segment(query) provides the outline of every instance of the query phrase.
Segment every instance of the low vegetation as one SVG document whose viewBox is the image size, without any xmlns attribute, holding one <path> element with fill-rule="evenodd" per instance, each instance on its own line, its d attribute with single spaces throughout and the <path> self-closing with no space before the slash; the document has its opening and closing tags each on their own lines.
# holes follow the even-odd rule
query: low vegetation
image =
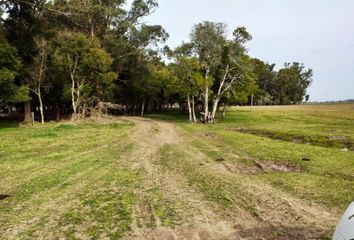
<svg viewBox="0 0 354 240">
<path fill-rule="evenodd" d="M 323 144 L 315 139 L 332 140 L 333 136 L 352 142 L 354 129 L 350 123 L 354 120 L 353 105 L 329 105 L 278 107 L 233 108 L 215 125 L 189 124 L 185 115 L 170 113 L 149 115 L 144 119 L 131 117 L 106 119 L 98 121 L 82 121 L 78 123 L 48 123 L 31 127 L 2 122 L 0 129 L 0 170 L 1 174 L 0 185 L 1 239 L 47 238 L 94 239 L 108 238 L 113 239 L 165 239 L 176 235 L 187 238 L 193 234 L 211 239 L 215 237 L 253 239 L 329 239 L 342 210 L 353 200 L 353 151 L 349 148 L 344 150 L 342 145 Z"/>
<path fill-rule="evenodd" d="M 258 163 L 267 162 L 290 167 L 289 171 L 281 172 L 276 171 L 254 176 L 253 177 L 268 181 L 275 186 L 299 195 L 300 197 L 315 200 L 330 207 L 345 208 L 353 199 L 353 189 L 351 185 L 354 178 L 352 171 L 354 164 L 353 159 L 354 129 L 353 123 L 354 117 L 354 106 L 350 104 L 336 105 L 326 105 L 277 106 L 261 107 L 236 107 L 228 112 L 227 116 L 214 125 L 191 125 L 181 121 L 184 117 L 177 114 L 171 115 L 150 115 L 154 118 L 160 118 L 176 122 L 191 136 L 194 136 L 193 144 L 214 159 L 224 158 L 237 164 L 248 166 Z M 234 154 L 231 158 L 226 157 L 230 154 Z"/>
</svg>

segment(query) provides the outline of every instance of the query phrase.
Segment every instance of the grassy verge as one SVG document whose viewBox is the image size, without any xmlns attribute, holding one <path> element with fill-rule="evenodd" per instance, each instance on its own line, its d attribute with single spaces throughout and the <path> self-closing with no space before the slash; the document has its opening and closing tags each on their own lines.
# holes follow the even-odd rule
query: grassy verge
<svg viewBox="0 0 354 240">
<path fill-rule="evenodd" d="M 193 139 L 191 143 L 212 159 L 220 158 L 230 163 L 243 166 L 254 166 L 253 160 L 260 162 L 270 162 L 276 164 L 289 164 L 302 170 L 298 172 L 269 172 L 265 174 L 249 174 L 249 177 L 270 183 L 275 187 L 299 197 L 320 203 L 334 209 L 343 209 L 354 200 L 354 176 L 352 170 L 354 166 L 354 152 L 338 149 L 342 147 L 340 140 L 335 147 L 328 143 L 335 137 L 345 137 L 346 141 L 353 142 L 354 130 L 354 104 L 330 105 L 275 107 L 257 107 L 250 110 L 244 107 L 231 109 L 225 118 L 212 125 L 190 124 L 184 121 L 185 117 L 177 114 L 165 116 L 155 114 L 153 118 L 161 118 L 176 122 L 184 131 L 187 137 Z M 314 139 L 310 143 L 294 141 L 285 138 L 290 136 L 295 137 L 300 136 L 305 139 Z M 257 134 L 257 131 L 264 131 L 281 137 L 275 138 L 266 134 Z M 235 129 L 248 129 L 256 132 L 250 133 L 246 131 L 235 131 Z M 324 139 L 324 144 L 318 143 Z M 188 168 L 186 172 L 192 171 Z"/>
<path fill-rule="evenodd" d="M 0 127 L 1 136 L 0 145 L 0 169 L 1 175 L 0 184 L 1 194 L 10 196 L 0 201 L 0 225 L 2 230 L 0 236 L 7 239 L 60 237 L 73 239 L 82 238 L 99 239 L 103 237 L 118 239 L 130 230 L 132 219 L 132 209 L 135 199 L 134 191 L 141 183 L 141 171 L 128 168 L 129 163 L 122 157 L 132 148 L 125 140 L 133 124 L 126 122 L 118 123 L 84 123 L 76 125 L 49 123 L 43 126 L 39 125 L 32 127 L 17 127 L 6 124 Z"/>
</svg>

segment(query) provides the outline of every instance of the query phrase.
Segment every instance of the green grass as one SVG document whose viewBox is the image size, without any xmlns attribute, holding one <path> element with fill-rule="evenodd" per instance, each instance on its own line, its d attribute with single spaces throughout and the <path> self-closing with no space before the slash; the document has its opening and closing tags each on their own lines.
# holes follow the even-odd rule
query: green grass
<svg viewBox="0 0 354 240">
<path fill-rule="evenodd" d="M 3 230 L 14 231 L 7 235 L 16 239 L 25 238 L 50 238 L 50 234 L 71 239 L 86 237 L 92 239 L 99 239 L 105 236 L 116 240 L 130 230 L 132 219 L 132 206 L 134 202 L 134 188 L 138 187 L 141 182 L 140 171 L 127 168 L 127 162 L 120 157 L 132 148 L 124 140 L 133 125 L 127 122 L 108 124 L 83 123 L 77 125 L 49 123 L 43 126 L 39 125 L 32 127 L 17 127 L 7 124 L 1 125 L 1 131 L 0 150 L 0 184 L 1 194 L 11 195 L 0 202 L 0 225 Z M 22 224 L 26 224 L 26 228 L 21 228 Z M 5 232 L 1 231 L 0 236 Z"/>
<path fill-rule="evenodd" d="M 158 113 L 150 113 L 145 115 L 145 117 L 153 119 L 158 120 L 168 121 L 178 123 L 186 123 L 188 120 L 188 116 L 178 111 L 172 110 L 170 111 L 166 111 Z"/>
<path fill-rule="evenodd" d="M 281 192 L 325 206 L 334 211 L 343 210 L 354 198 L 354 152 L 349 148 L 354 138 L 354 104 L 328 105 L 280 107 L 256 107 L 252 108 L 240 107 L 230 109 L 226 117 L 211 125 L 188 123 L 186 116 L 177 112 L 169 112 L 147 115 L 148 118 L 175 123 L 179 128 L 179 144 L 166 145 L 155 150 L 159 156 L 150 156 L 150 171 L 144 165 L 141 146 L 130 138 L 134 124 L 119 120 L 100 123 L 84 122 L 79 124 L 57 123 L 36 124 L 32 127 L 9 122 L 0 122 L 0 195 L 10 195 L 7 199 L 0 200 L 0 239 L 25 239 L 52 238 L 75 239 L 120 239 L 130 233 L 134 222 L 141 228 L 154 228 L 158 225 L 174 228 L 198 211 L 193 210 L 197 205 L 188 205 L 194 202 L 209 207 L 226 218 L 241 209 L 258 219 L 262 214 L 264 204 L 257 197 L 257 186 L 266 183 Z M 286 172 L 247 172 L 248 169 L 257 169 L 255 162 L 290 166 L 300 171 Z M 152 125 L 144 138 L 157 137 L 165 131 L 161 126 Z M 236 166 L 247 171 L 235 174 L 222 164 Z M 345 146 L 350 151 L 341 151 Z"/>
<path fill-rule="evenodd" d="M 162 149 L 161 154 L 160 164 L 164 167 L 179 174 L 183 174 L 186 178 L 189 186 L 193 187 L 203 194 L 204 197 L 207 201 L 214 202 L 220 207 L 219 210 L 226 211 L 232 207 L 232 205 L 243 208 L 252 213 L 255 214 L 254 208 L 251 197 L 249 196 L 240 189 L 237 183 L 238 179 L 228 176 L 226 176 L 219 172 L 211 171 L 203 165 L 205 164 L 193 158 L 193 156 L 185 152 L 183 146 L 176 147 L 168 146 Z"/>
<path fill-rule="evenodd" d="M 342 209 L 354 200 L 354 151 L 342 151 L 341 148 L 348 146 L 339 141 L 335 144 L 330 143 L 333 136 L 342 136 L 349 145 L 353 143 L 354 135 L 354 105 L 349 104 L 341 105 L 316 105 L 273 107 L 254 107 L 251 112 L 249 107 L 237 107 L 229 110 L 226 117 L 218 120 L 217 124 L 206 125 L 200 124 L 191 124 L 181 121 L 184 117 L 178 113 L 161 118 L 176 122 L 192 140 L 192 144 L 211 158 L 224 157 L 227 161 L 244 166 L 254 165 L 249 159 L 255 159 L 261 162 L 272 162 L 280 164 L 289 164 L 300 168 L 301 172 L 286 173 L 272 172 L 265 174 L 250 175 L 251 178 L 267 182 L 280 189 L 296 196 L 323 204 L 331 208 Z M 300 138 L 309 141 L 293 141 L 293 138 Z M 238 131 L 238 129 L 254 131 L 252 133 L 245 131 Z M 302 161 L 306 157 L 311 161 Z M 154 119 L 160 116 L 154 114 Z"/>
<path fill-rule="evenodd" d="M 237 109 L 237 111 L 230 111 L 225 119 L 221 120 L 223 124 L 230 126 L 230 130 L 236 124 L 238 128 L 244 128 L 243 130 L 257 135 L 270 137 L 276 139 L 299 142 L 328 147 L 343 148 L 354 148 L 354 125 L 352 124 L 354 120 L 354 105 L 350 104 L 344 104 L 342 105 L 308 105 L 302 106 L 272 107 L 262 107 L 253 109 L 242 107 Z"/>
</svg>

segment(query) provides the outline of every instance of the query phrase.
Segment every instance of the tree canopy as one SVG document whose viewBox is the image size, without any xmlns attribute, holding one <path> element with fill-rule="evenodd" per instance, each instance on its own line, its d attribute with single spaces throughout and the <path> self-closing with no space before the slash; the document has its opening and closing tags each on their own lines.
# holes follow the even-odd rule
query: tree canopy
<svg viewBox="0 0 354 240">
<path fill-rule="evenodd" d="M 245 27 L 237 27 L 230 35 L 227 24 L 207 21 L 196 24 L 190 34 L 190 40 L 173 49 L 164 45 L 169 35 L 161 25 L 148 25 L 142 20 L 159 6 L 156 0 L 133 0 L 128 8 L 126 0 L 107 0 L 103 1 L 89 0 L 55 0 L 51 1 L 37 0 L 11 0 L 0 2 L 2 14 L 0 33 L 0 111 L 6 111 L 6 107 L 11 105 L 21 111 L 25 110 L 25 117 L 33 110 L 36 116 L 41 116 L 41 120 L 67 118 L 75 119 L 100 114 L 100 103 L 107 102 L 120 105 L 125 112 L 135 114 L 161 110 L 177 106 L 182 112 L 188 112 L 190 121 L 213 122 L 220 106 L 250 104 L 251 96 L 255 104 L 298 104 L 308 99 L 307 89 L 312 81 L 313 72 L 300 63 L 287 63 L 278 70 L 275 65 L 250 56 L 245 45 L 252 40 L 252 36 Z M 18 102 L 25 102 L 24 108 Z"/>
</svg>

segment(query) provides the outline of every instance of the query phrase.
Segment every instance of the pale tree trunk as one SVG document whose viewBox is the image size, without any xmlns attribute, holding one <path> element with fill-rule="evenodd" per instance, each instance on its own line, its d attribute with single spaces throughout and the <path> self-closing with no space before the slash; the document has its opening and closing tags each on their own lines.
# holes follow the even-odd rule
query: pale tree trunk
<svg viewBox="0 0 354 240">
<path fill-rule="evenodd" d="M 145 104 L 145 99 L 142 104 L 141 112 L 141 116 L 144 116 Z"/>
<path fill-rule="evenodd" d="M 78 109 L 79 91 L 79 89 L 76 90 L 75 87 L 77 85 L 75 79 L 75 75 L 78 63 L 79 57 L 77 56 L 75 56 L 75 61 L 73 66 L 70 66 L 71 87 L 71 96 L 73 111 L 71 118 L 72 121 L 76 119 L 77 117 Z M 76 87 L 79 88 L 79 86 Z M 77 90 L 78 92 L 76 92 Z M 76 94 L 76 98 L 75 96 Z"/>
<path fill-rule="evenodd" d="M 83 118 L 86 113 L 86 104 L 84 104 L 81 100 L 81 88 L 83 87 L 84 83 L 80 84 L 76 84 L 78 85 L 75 89 L 75 81 L 72 81 L 72 86 L 71 90 L 72 100 L 73 114 L 71 118 L 71 120 L 74 120 L 80 118 L 80 114 Z"/>
<path fill-rule="evenodd" d="M 187 97 L 187 101 L 189 116 L 189 121 L 192 122 L 193 122 L 192 114 L 192 110 L 191 105 L 190 95 L 188 93 Z"/>
<path fill-rule="evenodd" d="M 37 91 L 36 95 L 37 94 L 40 106 L 39 107 L 41 118 L 41 123 L 44 124 L 44 115 L 43 104 L 41 96 L 41 94 L 40 85 L 37 90 Z"/>
<path fill-rule="evenodd" d="M 230 71 L 235 68 L 232 68 L 230 69 L 229 65 L 227 65 L 225 71 L 224 75 L 221 81 L 217 94 L 214 99 L 213 106 L 212 117 L 211 115 L 212 121 L 215 119 L 217 110 L 218 109 L 218 105 L 223 94 L 229 90 L 230 89 L 237 78 L 237 76 L 233 76 L 229 81 L 227 85 L 226 84 L 226 80 Z"/>
<path fill-rule="evenodd" d="M 75 97 L 75 81 L 72 76 L 71 96 L 72 98 L 72 102 L 73 112 L 72 119 L 73 121 L 76 117 L 77 115 L 77 107 Z"/>
<path fill-rule="evenodd" d="M 229 65 L 227 65 L 226 68 L 224 75 L 222 79 L 216 96 L 213 103 L 212 118 L 213 119 L 215 119 L 216 114 L 218 106 L 218 104 L 220 100 L 222 93 L 222 92 L 226 79 L 229 69 Z"/>
<path fill-rule="evenodd" d="M 218 105 L 220 100 L 221 99 L 217 97 L 214 101 L 213 105 L 212 114 L 212 120 L 214 120 L 216 116 L 216 111 L 217 113 Z"/>
<path fill-rule="evenodd" d="M 31 111 L 31 106 L 30 102 L 25 102 L 24 105 L 24 121 L 22 122 L 26 123 L 30 123 L 32 122 Z"/>
<path fill-rule="evenodd" d="M 76 107 L 77 113 L 81 112 L 81 114 L 76 117 L 78 118 L 84 118 L 86 113 L 87 107 L 87 102 L 81 95 L 81 89 L 83 88 L 85 80 L 85 77 L 80 84 L 79 82 L 78 84 L 76 94 Z"/>
<path fill-rule="evenodd" d="M 85 103 L 82 104 L 81 114 L 81 118 L 85 118 L 86 116 L 87 108 L 87 104 Z"/>
<path fill-rule="evenodd" d="M 204 100 L 204 121 L 205 123 L 209 123 L 209 110 L 208 106 L 209 102 L 208 96 L 209 98 L 209 86 L 208 81 L 209 69 L 206 70 L 205 79 L 205 84 L 204 95 L 205 93 Z"/>
<path fill-rule="evenodd" d="M 39 50 L 39 54 L 35 59 L 35 67 L 38 67 L 36 76 L 34 78 L 34 89 L 30 89 L 37 95 L 39 103 L 40 104 L 39 109 L 41 117 L 41 123 L 44 124 L 44 110 L 42 98 L 41 93 L 42 84 L 44 80 L 46 70 L 47 52 L 48 51 L 47 44 L 46 40 L 43 38 L 35 38 L 35 41 L 37 46 Z"/>
<path fill-rule="evenodd" d="M 254 101 L 254 97 L 253 92 L 251 96 L 251 101 L 250 110 L 252 110 L 253 105 Z"/>
<path fill-rule="evenodd" d="M 196 97 L 192 96 L 192 114 L 193 122 L 197 122 L 195 111 L 195 98 Z"/>
</svg>

